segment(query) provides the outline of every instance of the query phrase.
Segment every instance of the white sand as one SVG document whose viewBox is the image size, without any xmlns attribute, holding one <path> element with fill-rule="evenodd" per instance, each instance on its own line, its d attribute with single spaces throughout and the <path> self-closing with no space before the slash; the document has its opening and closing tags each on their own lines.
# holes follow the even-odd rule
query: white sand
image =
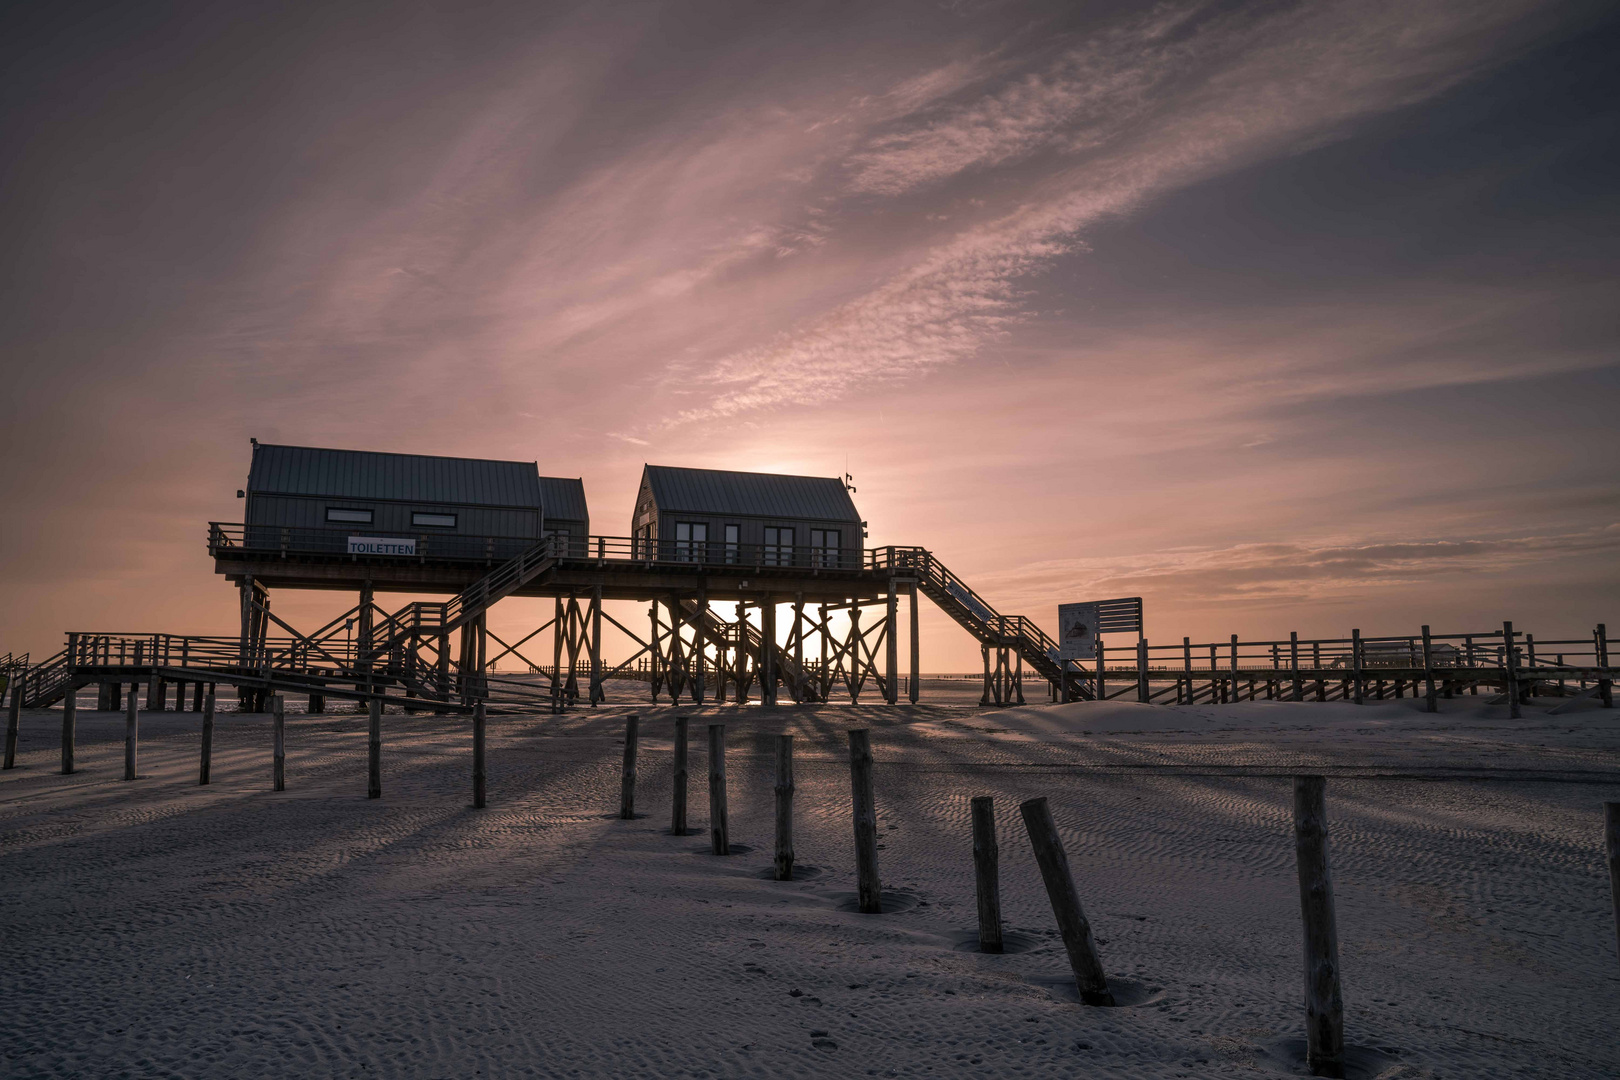
<svg viewBox="0 0 1620 1080">
<path fill-rule="evenodd" d="M 643 709 L 641 821 L 615 821 L 623 707 L 491 721 L 489 810 L 471 810 L 466 721 L 388 716 L 383 800 L 366 801 L 363 717 L 290 719 L 287 793 L 270 793 L 267 718 L 220 718 L 213 786 L 196 788 L 197 716 L 146 715 L 140 781 L 121 783 L 121 716 L 82 714 L 78 775 L 56 774 L 59 713 L 25 713 L 20 768 L 0 776 L 1 1073 L 28 1076 L 805 1076 L 1188 1077 L 1273 1075 L 1291 1070 L 1301 1029 L 1299 937 L 1287 773 L 1307 769 L 1327 773 L 1348 1027 L 1363 1076 L 1611 1077 L 1620 1072 L 1620 977 L 1601 850 L 1601 802 L 1620 798 L 1620 710 L 1548 718 L 1540 705 L 1516 723 L 1477 697 L 1427 717 L 1413 703 L 1202 706 L 1083 705 L 986 711 L 922 708 L 693 709 L 692 825 L 706 822 L 702 725 L 715 714 L 729 723 L 732 840 L 755 849 L 723 860 L 705 854 L 705 837 L 667 835 L 670 709 Z M 1078 1004 L 1015 807 L 1033 795 L 1049 795 L 1108 970 L 1151 993 L 1148 1005 L 1103 1011 Z M 875 918 L 838 910 L 853 888 L 845 728 L 873 725 L 885 883 L 915 907 Z M 1027 950 L 993 958 L 958 948 L 974 925 L 967 799 L 997 796 L 1006 917 Z M 769 882 L 771 733 L 800 733 L 798 853 L 824 875 L 791 885 Z"/>
</svg>

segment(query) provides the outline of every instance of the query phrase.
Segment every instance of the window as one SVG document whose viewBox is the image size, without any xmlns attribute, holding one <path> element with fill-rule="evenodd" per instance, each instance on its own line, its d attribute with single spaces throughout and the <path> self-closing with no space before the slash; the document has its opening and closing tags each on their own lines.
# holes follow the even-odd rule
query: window
<svg viewBox="0 0 1620 1080">
<path fill-rule="evenodd" d="M 724 526 L 725 563 L 735 563 L 739 561 L 740 547 L 740 525 L 728 524 Z"/>
<path fill-rule="evenodd" d="M 373 511 L 369 509 L 359 509 L 328 507 L 325 513 L 326 521 L 331 522 L 365 524 L 371 524 L 373 520 Z"/>
<path fill-rule="evenodd" d="M 818 567 L 837 567 L 840 561 L 840 529 L 810 529 L 810 541 L 812 565 Z"/>
<path fill-rule="evenodd" d="M 412 512 L 412 527 L 456 528 L 457 524 L 457 515 L 453 513 L 433 512 Z"/>
<path fill-rule="evenodd" d="M 790 565 L 793 559 L 794 527 L 779 527 L 767 526 L 764 531 L 765 541 L 763 561 L 765 565 Z"/>
<path fill-rule="evenodd" d="M 707 523 L 676 522 L 676 548 L 675 557 L 677 561 L 701 561 L 704 557 L 707 547 Z"/>
<path fill-rule="evenodd" d="M 553 539 L 551 550 L 555 556 L 565 556 L 572 554 L 571 547 L 571 529 L 546 529 L 546 535 Z"/>
</svg>

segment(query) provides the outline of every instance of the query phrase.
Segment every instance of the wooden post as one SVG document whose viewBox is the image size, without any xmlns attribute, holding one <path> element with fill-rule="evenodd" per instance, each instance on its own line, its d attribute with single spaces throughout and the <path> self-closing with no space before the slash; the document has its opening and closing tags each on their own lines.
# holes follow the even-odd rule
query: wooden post
<svg viewBox="0 0 1620 1080">
<path fill-rule="evenodd" d="M 981 647 L 983 663 L 983 689 L 979 705 L 986 706 L 991 705 L 991 678 L 989 645 L 985 642 Z"/>
<path fill-rule="evenodd" d="M 867 914 L 877 914 L 882 912 L 881 891 L 877 853 L 877 828 L 869 731 L 864 728 L 849 731 L 851 762 L 853 821 L 857 868 L 859 912 Z"/>
<path fill-rule="evenodd" d="M 602 586 L 598 584 L 592 587 L 592 594 L 590 602 L 590 639 L 589 648 L 590 680 L 588 694 L 588 704 L 593 706 L 599 701 L 605 699 L 605 690 L 603 686 L 603 671 L 601 659 L 601 621 Z M 700 700 L 702 691 L 700 666 L 698 688 Z M 701 627 L 698 631 L 701 646 Z"/>
<path fill-rule="evenodd" d="M 8 770 L 15 767 L 16 750 L 20 731 L 21 708 L 26 692 L 26 669 L 18 669 L 11 679 L 10 686 L 11 694 L 8 713 L 5 742 L 3 768 Z"/>
<path fill-rule="evenodd" d="M 777 705 L 777 685 L 778 677 L 776 657 L 776 601 L 767 594 L 760 604 L 761 621 L 760 636 L 760 667 L 762 704 L 772 706 Z"/>
<path fill-rule="evenodd" d="M 1355 704 L 1360 705 L 1364 704 L 1363 651 L 1359 629 L 1352 629 L 1352 648 L 1353 698 Z"/>
<path fill-rule="evenodd" d="M 67 686 L 64 697 L 63 708 L 61 750 L 61 773 L 65 775 L 72 774 L 75 770 L 76 712 L 77 685 L 73 665 L 73 654 L 70 647 Z"/>
<path fill-rule="evenodd" d="M 709 761 L 708 766 L 709 790 L 709 825 L 711 837 L 711 850 L 713 855 L 730 855 L 727 816 L 727 803 L 725 760 L 725 726 L 721 724 L 709 724 L 708 729 Z"/>
<path fill-rule="evenodd" d="M 696 598 L 696 610 L 692 625 L 694 633 L 693 650 L 694 668 L 694 703 L 701 705 L 705 703 L 707 691 L 707 657 L 706 634 L 708 618 L 708 604 L 706 590 L 706 585 L 700 584 Z"/>
<path fill-rule="evenodd" d="M 1608 644 L 1605 624 L 1598 624 L 1595 631 L 1596 658 L 1598 666 L 1602 669 L 1598 680 L 1600 701 L 1603 708 L 1610 709 L 1614 708 L 1613 689 L 1613 682 L 1609 668 Z"/>
<path fill-rule="evenodd" d="M 133 686 L 126 699 L 125 770 L 124 780 L 133 781 L 137 776 L 138 754 L 138 698 Z"/>
<path fill-rule="evenodd" d="M 1504 622 L 1502 634 L 1504 642 L 1502 660 L 1504 687 L 1510 710 L 1510 718 L 1516 719 L 1522 718 L 1515 659 L 1514 640 L 1515 635 L 1511 622 Z"/>
<path fill-rule="evenodd" d="M 687 832 L 688 757 L 688 717 L 680 716 L 675 719 L 675 728 L 673 745 L 672 832 L 676 836 L 685 836 Z"/>
<path fill-rule="evenodd" d="M 898 702 L 898 609 L 897 582 L 891 577 L 888 583 L 888 592 L 886 604 L 885 667 L 885 701 L 892 706 Z"/>
<path fill-rule="evenodd" d="M 1190 638 L 1184 636 L 1183 642 L 1185 684 L 1184 699 L 1187 704 L 1193 703 L 1194 693 L 1192 674 L 1193 667 L 1190 642 Z"/>
<path fill-rule="evenodd" d="M 204 700 L 199 768 L 199 786 L 209 785 L 211 777 L 211 761 L 216 705 L 215 691 L 211 687 Z"/>
<path fill-rule="evenodd" d="M 980 952 L 999 953 L 1004 951 L 999 890 L 999 853 L 994 818 L 992 796 L 979 796 L 971 799 L 972 847 L 975 872 Z"/>
<path fill-rule="evenodd" d="M 1292 701 L 1304 701 L 1304 689 L 1300 666 L 1298 631 L 1290 631 L 1290 655 L 1292 674 Z"/>
<path fill-rule="evenodd" d="M 376 799 L 381 797 L 380 763 L 382 736 L 382 704 L 379 698 L 371 697 L 367 701 L 368 717 L 368 784 L 367 795 L 368 799 Z"/>
<path fill-rule="evenodd" d="M 1614 910 L 1617 950 L 1620 950 L 1620 802 L 1606 802 L 1605 807 L 1605 839 L 1606 857 L 1610 876 L 1612 905 Z"/>
<path fill-rule="evenodd" d="M 626 724 L 621 779 L 621 799 L 619 817 L 626 820 L 634 819 L 634 808 L 638 743 L 639 714 L 630 714 L 626 719 Z"/>
<path fill-rule="evenodd" d="M 486 716 L 486 704 L 482 699 L 474 704 L 473 723 L 473 807 L 479 809 L 484 809 L 487 805 Z"/>
<path fill-rule="evenodd" d="M 1438 712 L 1438 702 L 1433 669 L 1431 634 L 1429 625 L 1425 624 L 1422 628 L 1422 662 L 1424 667 L 1426 711 L 1432 713 Z"/>
<path fill-rule="evenodd" d="M 1305 956 L 1305 990 L 1307 1030 L 1307 1065 L 1315 1076 L 1344 1077 L 1343 1006 L 1340 983 L 1334 898 L 1330 873 L 1325 805 L 1325 779 L 1321 776 L 1295 776 L 1294 781 L 1294 825 Z"/>
<path fill-rule="evenodd" d="M 908 694 L 910 703 L 915 704 L 919 702 L 920 686 L 920 650 L 918 624 L 918 606 L 917 585 L 914 581 L 909 589 L 909 675 Z"/>
<path fill-rule="evenodd" d="M 272 697 L 273 773 L 273 790 L 279 792 L 285 790 L 285 708 L 283 695 L 277 694 Z"/>
<path fill-rule="evenodd" d="M 1064 849 L 1046 798 L 1041 797 L 1023 802 L 1020 808 L 1083 1002 L 1096 1006 L 1113 1006 L 1115 1002 L 1097 952 L 1092 932 L 1075 889 Z"/>
<path fill-rule="evenodd" d="M 1238 635 L 1232 634 L 1230 638 L 1231 694 L 1230 699 L 1234 704 L 1240 699 L 1239 676 L 1239 644 Z M 1254 695 L 1251 679 L 1250 700 L 1254 700 Z"/>
<path fill-rule="evenodd" d="M 793 767 L 793 735 L 783 734 L 776 737 L 775 748 L 775 833 L 774 876 L 776 881 L 791 881 L 795 856 L 793 845 L 793 798 L 795 790 Z"/>
<path fill-rule="evenodd" d="M 1142 703 L 1148 703 L 1151 697 L 1148 676 L 1148 641 L 1144 638 L 1139 638 L 1137 649 L 1137 684 L 1138 701 Z"/>
</svg>

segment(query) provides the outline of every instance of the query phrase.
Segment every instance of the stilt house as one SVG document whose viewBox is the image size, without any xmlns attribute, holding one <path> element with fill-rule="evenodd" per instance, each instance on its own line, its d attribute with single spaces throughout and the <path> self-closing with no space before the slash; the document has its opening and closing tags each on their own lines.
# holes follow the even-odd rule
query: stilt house
<svg viewBox="0 0 1620 1080">
<path fill-rule="evenodd" d="M 840 479 L 646 465 L 631 525 L 638 557 L 722 564 L 858 569 L 862 563 L 864 525 L 846 487 Z"/>
</svg>

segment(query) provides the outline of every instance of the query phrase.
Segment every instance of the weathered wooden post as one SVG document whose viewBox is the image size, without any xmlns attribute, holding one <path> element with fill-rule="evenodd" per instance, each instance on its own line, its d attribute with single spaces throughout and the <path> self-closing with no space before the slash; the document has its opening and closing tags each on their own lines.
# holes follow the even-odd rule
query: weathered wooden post
<svg viewBox="0 0 1620 1080">
<path fill-rule="evenodd" d="M 1605 807 L 1605 846 L 1611 885 L 1611 896 L 1614 913 L 1617 947 L 1620 951 L 1620 802 L 1606 802 Z"/>
<path fill-rule="evenodd" d="M 683 837 L 687 832 L 688 758 L 688 717 L 680 716 L 675 719 L 675 729 L 673 747 L 673 775 L 671 833 Z"/>
<path fill-rule="evenodd" d="M 621 797 L 619 817 L 626 820 L 635 818 L 634 811 L 639 725 L 639 714 L 630 714 L 626 719 L 626 723 L 621 780 Z"/>
<path fill-rule="evenodd" d="M 882 912 L 881 889 L 877 853 L 877 828 L 869 731 L 864 728 L 849 731 L 853 806 L 853 824 L 857 864 L 858 906 L 860 913 L 877 914 Z"/>
<path fill-rule="evenodd" d="M 75 769 L 76 713 L 76 699 L 77 687 L 75 677 L 70 664 L 67 689 L 64 696 L 63 709 L 61 751 L 61 773 L 65 775 L 72 774 Z"/>
<path fill-rule="evenodd" d="M 1137 690 L 1138 702 L 1147 703 L 1151 700 L 1148 672 L 1148 641 L 1144 638 L 1139 638 L 1137 649 Z"/>
<path fill-rule="evenodd" d="M 1516 662 L 1514 642 L 1515 634 L 1511 621 L 1504 621 L 1502 634 L 1504 643 L 1502 661 L 1504 688 L 1510 711 L 1510 719 L 1522 719 L 1519 689 L 1516 670 Z"/>
<path fill-rule="evenodd" d="M 126 699 L 125 773 L 124 778 L 128 782 L 137 778 L 138 738 L 138 697 L 132 685 L 131 691 Z"/>
<path fill-rule="evenodd" d="M 1083 1002 L 1091 1005 L 1112 1007 L 1115 1003 L 1097 953 L 1094 938 L 1076 891 L 1063 846 L 1046 798 L 1041 797 L 1023 802 L 1020 808 Z"/>
<path fill-rule="evenodd" d="M 1438 700 L 1433 668 L 1432 644 L 1430 626 L 1426 624 L 1422 628 L 1422 660 L 1425 676 L 1425 685 L 1426 711 L 1432 713 L 1438 712 Z"/>
<path fill-rule="evenodd" d="M 999 953 L 1004 951 L 999 890 L 999 852 L 994 820 L 992 796 L 978 796 L 971 800 L 972 846 L 975 871 L 980 952 Z"/>
<path fill-rule="evenodd" d="M 283 695 L 276 694 L 271 697 L 272 716 L 273 790 L 279 792 L 285 790 L 285 700 Z"/>
<path fill-rule="evenodd" d="M 908 590 L 909 596 L 909 672 L 908 695 L 911 704 L 918 704 L 920 689 L 920 649 L 918 631 L 918 585 L 914 581 Z"/>
<path fill-rule="evenodd" d="M 5 740 L 3 768 L 8 770 L 15 767 L 16 750 L 20 731 L 21 708 L 26 691 L 26 669 L 19 669 L 12 677 L 10 685 L 11 694 Z"/>
<path fill-rule="evenodd" d="M 1329 866 L 1324 776 L 1295 776 L 1294 781 L 1294 825 L 1305 956 L 1305 992 L 1307 1020 L 1307 1065 L 1315 1076 L 1344 1077 L 1343 1005 L 1340 984 L 1334 899 Z"/>
<path fill-rule="evenodd" d="M 1609 709 L 1614 708 L 1612 673 L 1609 669 L 1608 645 L 1605 624 L 1598 624 L 1595 630 L 1595 647 L 1597 664 L 1601 669 L 1598 682 L 1601 707 Z"/>
<path fill-rule="evenodd" d="M 482 809 L 486 808 L 487 802 L 486 782 L 487 778 L 486 761 L 486 704 L 482 699 L 474 704 L 473 723 L 473 808 Z"/>
<path fill-rule="evenodd" d="M 1364 682 L 1362 669 L 1363 651 L 1359 629 L 1352 629 L 1352 657 L 1353 699 L 1355 704 L 1360 705 L 1364 704 Z"/>
<path fill-rule="evenodd" d="M 1290 631 L 1290 655 L 1292 690 L 1291 700 L 1298 702 L 1304 700 L 1304 685 L 1301 673 L 1299 650 L 1299 637 L 1297 631 Z"/>
<path fill-rule="evenodd" d="M 380 760 L 382 736 L 382 703 L 378 697 L 370 697 L 367 702 L 368 712 L 368 799 L 376 799 L 381 797 Z"/>
<path fill-rule="evenodd" d="M 711 850 L 713 855 L 730 855 L 726 802 L 727 798 L 725 763 L 725 726 L 721 724 L 709 724 L 708 731 L 709 824 L 711 839 Z"/>
<path fill-rule="evenodd" d="M 784 734 L 776 736 L 775 749 L 775 833 L 774 876 L 776 881 L 791 881 L 795 856 L 793 842 L 793 799 L 795 788 L 793 765 L 793 735 Z"/>
<path fill-rule="evenodd" d="M 199 769 L 199 786 L 209 785 L 211 777 L 211 761 L 216 705 L 215 689 L 210 686 L 203 704 L 203 712 Z"/>
</svg>

